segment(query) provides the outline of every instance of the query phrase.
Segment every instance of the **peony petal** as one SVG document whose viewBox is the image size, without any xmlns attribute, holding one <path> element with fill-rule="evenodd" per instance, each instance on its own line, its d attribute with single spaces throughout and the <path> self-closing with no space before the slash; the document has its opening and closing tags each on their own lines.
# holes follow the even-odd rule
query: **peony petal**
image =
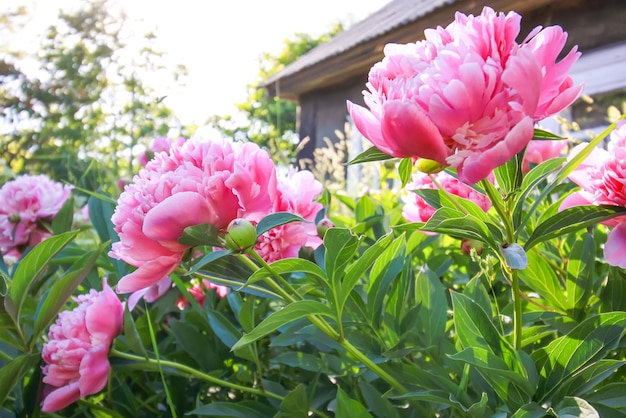
<svg viewBox="0 0 626 418">
<path fill-rule="evenodd" d="M 617 225 L 609 234 L 607 241 L 604 248 L 604 255 L 608 264 L 622 268 L 626 268 L 626 222 L 622 222 Z"/>
<path fill-rule="evenodd" d="M 43 400 L 41 408 L 42 412 L 53 412 L 58 411 L 79 400 L 81 396 L 79 388 L 79 381 L 55 389 L 46 394 Z"/>
<path fill-rule="evenodd" d="M 347 100 L 347 107 L 351 117 L 356 127 L 376 148 L 385 153 L 393 156 L 393 152 L 386 144 L 383 137 L 379 120 L 367 109 L 359 105 L 354 104 Z"/>
<path fill-rule="evenodd" d="M 108 346 L 114 338 L 122 332 L 123 322 L 123 306 L 117 296 L 109 286 L 105 283 L 102 291 L 87 309 L 85 315 L 85 324 L 87 329 L 92 336 L 99 341 L 106 342 Z"/>
<path fill-rule="evenodd" d="M 580 206 L 587 206 L 593 204 L 593 195 L 585 191 L 580 191 L 571 194 L 564 199 L 559 207 L 559 211 L 561 211 L 571 207 Z"/>
<path fill-rule="evenodd" d="M 524 148 L 532 138 L 533 134 L 533 122 L 530 117 L 526 117 L 516 125 L 512 129 L 503 140 L 488 150 L 478 151 L 469 155 L 458 168 L 458 179 L 465 183 L 471 185 L 487 177 L 497 167 L 505 163 Z"/>
<path fill-rule="evenodd" d="M 110 366 L 108 356 L 109 346 L 102 344 L 93 347 L 91 351 L 86 354 L 81 362 L 80 369 L 79 389 L 81 397 L 97 393 L 105 387 L 108 377 Z"/>
<path fill-rule="evenodd" d="M 206 223 L 210 223 L 212 219 L 212 213 L 205 199 L 200 194 L 193 192 L 180 192 L 165 199 L 153 208 L 146 214 L 143 225 L 142 230 L 146 237 L 153 240 L 161 242 L 168 248 L 173 246 L 172 250 L 185 250 L 177 248 L 182 244 L 176 245 L 178 239 L 182 236 L 183 231 L 186 227 Z"/>
<path fill-rule="evenodd" d="M 169 256 L 163 256 L 147 262 L 142 265 L 133 272 L 120 279 L 116 288 L 117 293 L 131 293 L 148 287 L 158 282 L 162 279 L 168 276 L 176 269 L 182 258 L 182 253 Z"/>
<path fill-rule="evenodd" d="M 444 163 L 448 154 L 448 150 L 438 129 L 428 116 L 417 104 L 407 101 L 394 100 L 384 103 L 383 110 L 382 132 L 386 144 L 393 152 L 393 156 L 404 158 L 424 158 Z"/>
</svg>

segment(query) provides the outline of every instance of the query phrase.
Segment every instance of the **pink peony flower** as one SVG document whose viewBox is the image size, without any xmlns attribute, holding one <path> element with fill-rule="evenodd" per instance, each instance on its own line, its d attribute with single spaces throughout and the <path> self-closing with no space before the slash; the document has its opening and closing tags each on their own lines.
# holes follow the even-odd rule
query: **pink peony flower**
<svg viewBox="0 0 626 418">
<path fill-rule="evenodd" d="M 117 292 L 130 293 L 151 286 L 170 274 L 178 266 L 184 253 L 190 247 L 177 242 L 186 227 L 206 223 L 212 224 L 219 230 L 224 230 L 231 220 L 241 216 L 255 223 L 273 210 L 277 189 L 275 166 L 268 155 L 255 144 L 234 142 L 222 139 L 210 140 L 195 138 L 182 143 L 173 143 L 170 153 L 158 153 L 124 190 L 119 199 L 112 221 L 121 240 L 113 244 L 110 256 L 120 259 L 138 268 L 117 283 Z"/>
<path fill-rule="evenodd" d="M 70 196 L 72 187 L 53 181 L 44 175 L 22 175 L 4 184 L 0 189 L 0 251 L 7 253 L 16 251 L 20 253 L 27 246 L 34 246 L 50 236 L 50 232 L 41 226 L 42 222 L 50 221 L 58 212 Z"/>
<path fill-rule="evenodd" d="M 260 237 L 255 247 L 258 254 L 268 263 L 285 258 L 297 257 L 301 247 L 306 246 L 315 249 L 323 242 L 318 235 L 315 220 L 316 216 L 324 206 L 314 200 L 321 194 L 323 188 L 322 184 L 316 180 L 311 172 L 306 170 L 299 171 L 291 170 L 287 176 L 279 177 L 278 182 L 278 194 L 274 206 L 274 212 L 289 212 L 304 218 L 307 222 L 294 222 L 271 229 Z"/>
<path fill-rule="evenodd" d="M 413 174 L 412 180 L 405 188 L 410 192 L 402 197 L 404 204 L 402 213 L 404 218 L 410 222 L 427 222 L 436 210 L 417 194 L 411 191 L 418 189 L 432 189 L 437 190 L 438 188 L 429 175 L 421 172 L 417 172 Z M 488 197 L 470 187 L 449 174 L 443 171 L 433 175 L 436 182 L 445 190 L 450 193 L 471 201 L 477 204 L 480 208 L 486 212 L 491 207 L 491 203 Z"/>
<path fill-rule="evenodd" d="M 81 295 L 73 299 L 79 304 L 74 310 L 61 312 L 55 324 L 49 328 L 49 341 L 43 346 L 42 357 L 46 364 L 42 369 L 44 376 L 42 381 L 46 384 L 42 409 L 45 413 L 62 409 L 81 398 L 99 392 L 106 384 L 110 367 L 108 353 L 114 338 L 122 332 L 123 324 L 123 305 L 109 286 L 104 282 L 102 292 L 92 289 L 89 294 Z"/>
<path fill-rule="evenodd" d="M 531 140 L 527 145 L 522 166 L 523 173 L 530 171 L 530 163 L 537 165 L 548 160 L 559 156 L 567 146 L 567 140 Z"/>
<path fill-rule="evenodd" d="M 187 140 L 183 137 L 180 137 L 176 140 L 173 141 L 168 138 L 164 137 L 157 137 L 154 141 L 150 148 L 143 153 L 139 155 L 138 159 L 140 164 L 144 167 L 147 165 L 148 161 L 152 159 L 156 153 L 165 152 L 169 151 L 173 143 L 179 146 Z"/>
<path fill-rule="evenodd" d="M 151 303 L 157 300 L 171 289 L 172 285 L 172 281 L 170 277 L 165 277 L 154 284 L 150 286 L 140 290 L 133 292 L 128 298 L 128 307 L 131 312 L 135 307 L 139 301 L 142 297 L 146 302 Z"/>
<path fill-rule="evenodd" d="M 401 158 L 426 158 L 457 169 L 459 179 L 469 185 L 487 177 L 494 169 L 522 150 L 532 138 L 534 122 L 559 112 L 573 102 L 581 92 L 583 86 L 575 86 L 567 73 L 579 55 L 574 47 L 559 63 L 555 62 L 567 39 L 567 34 L 558 26 L 533 31 L 521 45 L 514 42 L 520 30 L 521 17 L 513 11 L 505 15 L 485 6 L 480 16 L 467 16 L 457 12 L 455 21 L 446 27 L 425 31 L 425 40 L 405 45 L 389 44 L 384 48 L 385 58 L 371 68 L 364 98 L 369 110 L 348 101 L 348 110 L 358 130 L 383 152 Z"/>
<path fill-rule="evenodd" d="M 560 206 L 560 210 L 575 206 L 588 205 L 610 205 L 626 207 L 626 120 L 622 120 L 617 123 L 617 128 L 612 132 L 609 144 L 611 152 L 597 148 L 570 174 L 569 178 L 583 189 L 566 197 Z M 626 259 L 624 255 L 626 251 L 626 216 L 621 216 L 602 223 L 614 227 L 609 234 L 604 250 L 605 259 L 611 265 L 626 268 Z M 582 144 L 573 149 L 570 158 L 579 152 L 586 144 Z"/>
</svg>

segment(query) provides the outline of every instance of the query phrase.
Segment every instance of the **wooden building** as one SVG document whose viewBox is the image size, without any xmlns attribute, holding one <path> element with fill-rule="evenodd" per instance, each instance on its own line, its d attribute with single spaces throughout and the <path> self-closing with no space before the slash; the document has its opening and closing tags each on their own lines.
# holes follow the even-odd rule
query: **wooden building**
<svg viewBox="0 0 626 418">
<path fill-rule="evenodd" d="M 391 0 L 387 5 L 329 41 L 312 50 L 267 80 L 264 85 L 271 95 L 299 102 L 299 137 L 311 139 L 299 154 L 299 158 L 311 158 L 314 148 L 324 146 L 323 138 L 336 138 L 335 130 L 343 130 L 348 117 L 345 100 L 363 104 L 363 93 L 370 67 L 383 58 L 383 47 L 388 43 L 408 43 L 423 39 L 424 29 L 445 26 L 453 20 L 456 11 L 468 14 L 479 14 L 485 5 L 506 13 L 513 10 L 522 15 L 522 27 L 520 36 L 524 37 L 536 26 L 560 25 L 570 34 L 565 51 L 576 45 L 583 54 L 571 72 L 576 82 L 585 82 L 585 94 L 601 95 L 601 104 L 610 101 L 613 96 L 623 94 L 626 84 L 626 0 L 494 0 L 490 1 L 468 0 Z"/>
</svg>

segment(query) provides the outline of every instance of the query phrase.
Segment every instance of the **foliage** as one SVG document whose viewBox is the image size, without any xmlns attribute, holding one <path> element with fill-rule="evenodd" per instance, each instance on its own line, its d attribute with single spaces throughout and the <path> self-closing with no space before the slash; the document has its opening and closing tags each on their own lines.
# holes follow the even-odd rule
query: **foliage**
<svg viewBox="0 0 626 418">
<path fill-rule="evenodd" d="M 159 59 L 161 54 L 150 47 L 154 35 L 148 32 L 142 36 L 143 44 L 137 45 L 137 34 L 131 38 L 127 28 L 133 22 L 126 22 L 106 0 L 83 3 L 84 8 L 70 13 L 61 12 L 57 23 L 47 29 L 39 51 L 34 59 L 38 68 L 35 72 L 26 65 L 29 58 L 23 51 L 0 55 L 0 105 L 4 127 L 0 136 L 0 146 L 3 162 L 16 173 L 46 171 L 52 178 L 65 180 L 90 190 L 95 190 L 100 185 L 113 184 L 116 180 L 132 172 L 134 147 L 143 139 L 165 134 L 177 125 L 170 109 L 160 100 L 157 92 L 143 81 L 141 74 L 165 70 Z M 6 25 L 21 23 L 7 14 L 2 22 Z M 125 62 L 124 56 L 133 56 L 132 62 Z M 139 49 L 134 54 L 128 53 L 131 48 Z"/>
</svg>

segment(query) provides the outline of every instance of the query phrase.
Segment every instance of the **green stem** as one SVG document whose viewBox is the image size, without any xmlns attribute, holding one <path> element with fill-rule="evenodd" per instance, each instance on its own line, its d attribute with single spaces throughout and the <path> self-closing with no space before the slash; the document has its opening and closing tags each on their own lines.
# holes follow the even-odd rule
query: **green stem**
<svg viewBox="0 0 626 418">
<path fill-rule="evenodd" d="M 500 217 L 504 225 L 506 231 L 507 239 L 507 243 L 514 243 L 514 231 L 510 216 L 503 204 L 502 197 L 493 184 L 487 179 L 481 180 L 481 185 L 492 203 L 496 211 Z"/>
<path fill-rule="evenodd" d="M 510 273 L 512 284 L 512 288 L 514 308 L 514 347 L 517 349 L 521 349 L 522 343 L 522 299 L 520 291 L 519 280 L 518 275 L 516 270 L 512 270 Z"/>
<path fill-rule="evenodd" d="M 296 296 L 299 301 L 303 298 L 296 289 L 286 280 L 280 275 L 276 273 L 274 269 L 255 251 L 253 250 L 249 253 L 253 258 L 275 278 L 279 281 L 280 284 L 285 287 L 290 294 Z"/>
</svg>

